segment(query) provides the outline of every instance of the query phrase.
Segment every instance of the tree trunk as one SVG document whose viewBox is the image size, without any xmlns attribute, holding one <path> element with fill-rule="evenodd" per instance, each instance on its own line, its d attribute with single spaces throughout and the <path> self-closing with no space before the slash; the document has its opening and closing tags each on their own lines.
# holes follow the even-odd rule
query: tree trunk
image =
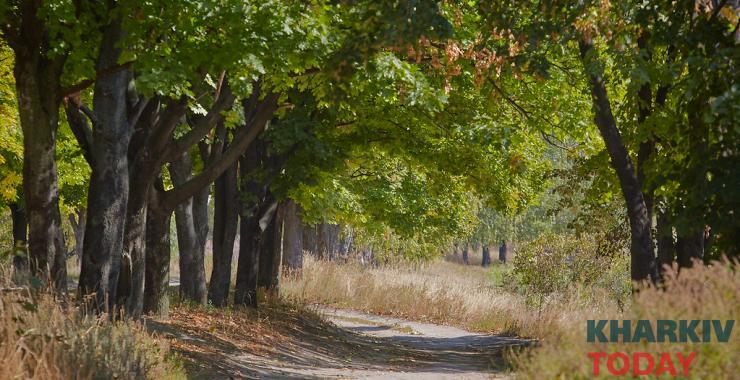
<svg viewBox="0 0 740 380">
<path fill-rule="evenodd" d="M 74 252 L 78 262 L 82 261 L 81 260 L 83 249 L 84 235 L 86 223 L 86 210 L 83 208 L 81 208 L 76 210 L 75 214 L 70 214 L 69 217 L 70 224 L 72 228 L 75 239 L 75 245 Z"/>
<path fill-rule="evenodd" d="M 215 181 L 214 202 L 213 253 L 213 266 L 208 293 L 208 298 L 211 304 L 218 307 L 226 306 L 230 287 L 231 269 L 238 217 L 237 162 L 230 167 Z"/>
<path fill-rule="evenodd" d="M 63 233 L 60 227 L 57 233 L 55 244 L 60 248 L 56 250 L 51 268 L 52 278 L 55 290 L 59 293 L 65 293 L 68 291 L 67 282 L 67 267 L 66 269 L 67 254 L 66 245 Z"/>
<path fill-rule="evenodd" d="M 65 267 L 54 265 L 60 257 L 67 256 L 61 240 L 61 218 L 58 203 L 58 177 L 55 159 L 56 137 L 58 122 L 60 79 L 65 56 L 59 53 L 56 58 L 50 59 L 46 40 L 48 35 L 42 22 L 37 16 L 39 9 L 39 2 L 20 2 L 21 19 L 18 36 L 3 36 L 13 40 L 10 44 L 15 53 L 14 73 L 17 95 L 19 116 L 23 134 L 23 188 L 28 226 L 28 240 L 27 249 L 31 272 L 36 276 L 51 282 L 56 286 L 61 285 L 55 280 L 66 278 L 66 273 L 50 273 L 51 269 L 64 271 Z M 67 289 L 57 288 L 60 292 Z"/>
<path fill-rule="evenodd" d="M 176 207 L 175 212 L 179 253 L 180 285 L 180 293 L 182 297 L 198 304 L 205 305 L 207 301 L 207 290 L 204 263 L 204 247 L 197 227 L 201 227 L 196 221 L 196 202 L 202 202 L 202 193 L 205 192 L 207 203 L 208 186 L 204 191 Z M 169 169 L 172 181 L 175 187 L 181 185 L 191 178 L 193 166 L 190 156 L 186 153 L 178 160 L 171 163 Z"/>
<path fill-rule="evenodd" d="M 693 266 L 694 260 L 702 260 L 704 251 L 704 231 L 699 232 L 693 232 L 678 236 L 676 244 L 677 257 L 677 261 L 680 268 L 689 268 Z"/>
<path fill-rule="evenodd" d="M 267 190 L 266 184 L 261 183 L 252 176 L 255 170 L 262 167 L 265 156 L 262 141 L 257 139 L 248 149 L 240 159 L 239 167 L 241 200 L 240 231 L 240 246 L 234 300 L 234 305 L 248 305 L 257 308 L 257 285 L 260 250 L 263 230 L 269 223 L 274 211 L 274 202 L 271 195 Z"/>
<path fill-rule="evenodd" d="M 469 264 L 469 246 L 467 243 L 463 245 L 462 258 L 464 264 L 467 265 Z"/>
<path fill-rule="evenodd" d="M 129 194 L 126 215 L 124 238 L 124 248 L 121 256 L 122 264 L 117 295 L 119 307 L 125 307 L 126 314 L 133 318 L 138 318 L 143 314 L 144 301 L 146 254 L 146 231 L 148 204 L 154 183 L 160 173 L 161 167 L 157 159 L 157 154 L 151 150 L 146 141 L 156 126 L 161 105 L 158 99 L 152 99 L 147 105 L 137 123 L 136 131 L 129 145 L 128 157 L 129 163 Z"/>
<path fill-rule="evenodd" d="M 141 163 L 135 160 L 131 171 L 130 194 L 126 215 L 124 242 L 124 248 L 122 258 L 122 269 L 119 277 L 118 302 L 119 307 L 125 306 L 126 314 L 133 318 L 137 318 L 143 313 L 146 263 L 146 239 L 148 200 L 151 187 L 150 177 L 144 172 Z"/>
<path fill-rule="evenodd" d="M 303 249 L 310 255 L 317 257 L 319 256 L 318 252 L 318 230 L 317 226 L 313 226 L 303 225 L 302 229 L 302 233 Z"/>
<path fill-rule="evenodd" d="M 88 196 L 87 219 L 79 287 L 81 296 L 95 295 L 94 309 L 99 312 L 112 311 L 116 300 L 116 295 L 121 262 L 120 256 L 123 251 L 123 239 L 129 189 L 129 177 L 127 153 L 132 131 L 127 119 L 127 89 L 131 76 L 129 70 L 122 70 L 98 79 L 95 83 L 93 102 L 94 111 L 97 120 L 93 122 L 93 143 L 91 149 L 92 156 L 90 184 Z M 122 50 L 117 46 L 122 34 L 120 22 L 114 22 L 106 28 L 101 42 L 97 65 L 99 71 L 105 70 L 117 64 Z"/>
<path fill-rule="evenodd" d="M 687 224 L 683 229 L 678 231 L 677 241 L 676 245 L 678 264 L 680 268 L 688 268 L 692 266 L 694 260 L 702 260 L 704 256 L 705 224 L 705 218 L 703 206 L 707 203 L 707 189 L 709 183 L 707 179 L 707 163 L 703 158 L 707 156 L 709 141 L 709 127 L 701 116 L 701 110 L 707 106 L 705 99 L 698 94 L 694 94 L 694 98 L 689 103 L 688 121 L 690 129 L 687 137 L 690 141 L 689 156 L 697 158 L 697 165 L 689 166 L 686 178 L 682 185 L 687 187 L 683 205 Z M 690 65 L 688 70 L 695 73 L 696 68 Z"/>
<path fill-rule="evenodd" d="M 499 261 L 502 263 L 506 263 L 507 259 L 507 246 L 504 240 L 502 243 L 500 247 L 499 248 Z"/>
<path fill-rule="evenodd" d="M 151 195 L 147 212 L 146 231 L 145 280 L 143 312 L 149 314 L 167 317 L 169 310 L 169 297 L 168 293 L 169 283 L 170 245 L 170 220 L 172 211 L 161 208 L 158 200 L 161 190 L 153 189 Z M 161 177 L 159 183 L 157 187 L 161 187 Z"/>
<path fill-rule="evenodd" d="M 664 207 L 660 206 L 656 208 L 656 222 L 657 256 L 657 261 L 661 278 L 665 272 L 666 267 L 670 267 L 674 264 L 675 248 L 673 240 L 673 234 L 672 227 L 669 222 Z"/>
<path fill-rule="evenodd" d="M 283 202 L 278 206 L 275 212 L 275 216 L 270 220 L 263 232 L 263 239 L 261 239 L 260 256 L 258 262 L 259 271 L 257 283 L 258 287 L 266 289 L 269 292 L 277 292 L 279 285 L 280 266 L 282 255 L 282 241 L 283 225 L 285 210 L 285 206 Z"/>
<path fill-rule="evenodd" d="M 234 299 L 234 305 L 248 305 L 253 307 L 257 307 L 257 291 L 258 263 L 262 232 L 259 227 L 259 216 L 253 216 L 247 217 L 243 216 L 240 219 L 240 241 L 237 272 Z"/>
<path fill-rule="evenodd" d="M 319 255 L 320 258 L 328 260 L 335 260 L 340 250 L 339 245 L 340 226 L 335 224 L 323 223 L 318 225 L 317 243 Z"/>
<path fill-rule="evenodd" d="M 26 214 L 24 207 L 18 203 L 11 203 L 9 207 L 11 211 L 13 242 L 14 251 L 12 260 L 13 266 L 16 270 L 26 270 L 28 263 L 27 257 L 16 254 L 15 250 L 19 249 L 26 250 L 27 248 L 27 230 L 28 228 Z"/>
<path fill-rule="evenodd" d="M 288 199 L 285 204 L 284 226 L 283 245 L 283 266 L 288 269 L 294 271 L 298 270 L 302 268 L 303 240 L 303 234 L 302 223 L 300 215 L 300 207 L 293 200 Z"/>
<path fill-rule="evenodd" d="M 352 229 L 346 226 L 343 228 L 340 227 L 338 254 L 339 258 L 346 261 L 349 257 L 354 245 L 354 237 Z"/>
<path fill-rule="evenodd" d="M 582 40 L 579 44 L 581 55 L 585 70 L 589 73 L 593 106 L 595 117 L 595 122 L 605 143 L 610 159 L 610 164 L 617 174 L 624 199 L 626 203 L 631 235 L 631 277 L 633 281 L 641 281 L 649 279 L 655 282 L 657 278 L 657 269 L 651 234 L 651 223 L 647 206 L 630 157 L 614 120 L 604 80 L 601 74 L 592 70 L 592 56 L 595 52 L 591 41 Z"/>
<path fill-rule="evenodd" d="M 481 262 L 482 267 L 487 267 L 490 265 L 491 261 L 489 246 L 487 245 L 483 245 L 482 252 L 482 264 Z"/>
<path fill-rule="evenodd" d="M 371 245 L 364 245 L 366 246 L 361 246 L 359 250 L 360 254 L 360 263 L 364 265 L 373 264 L 375 264 L 374 256 L 373 251 L 373 246 Z"/>
</svg>

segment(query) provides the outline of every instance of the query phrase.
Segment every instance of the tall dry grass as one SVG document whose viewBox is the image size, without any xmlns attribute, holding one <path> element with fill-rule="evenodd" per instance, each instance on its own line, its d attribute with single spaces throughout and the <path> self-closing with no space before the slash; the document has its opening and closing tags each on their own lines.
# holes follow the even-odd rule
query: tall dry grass
<svg viewBox="0 0 740 380">
<path fill-rule="evenodd" d="M 689 270 L 682 270 L 679 276 L 675 270 L 668 275 L 663 288 L 650 287 L 643 289 L 633 297 L 631 305 L 622 313 L 614 312 L 599 312 L 585 308 L 561 311 L 563 316 L 553 329 L 542 335 L 542 346 L 517 357 L 518 377 L 525 379 L 593 379 L 593 361 L 587 357 L 587 352 L 624 352 L 630 354 L 634 352 L 670 353 L 675 361 L 677 351 L 683 353 L 696 352 L 696 358 L 691 365 L 688 378 L 695 379 L 727 379 L 738 378 L 740 371 L 740 341 L 735 330 L 728 343 L 586 343 L 586 319 L 648 320 L 669 319 L 673 320 L 716 319 L 724 321 L 740 317 L 740 275 L 732 264 L 726 261 L 707 267 L 701 265 Z M 601 373 L 607 375 L 604 361 L 602 360 Z M 658 378 L 653 375 L 644 378 Z"/>
<path fill-rule="evenodd" d="M 559 314 L 549 312 L 547 308 L 535 309 L 527 307 L 524 297 L 505 290 L 494 282 L 502 277 L 500 272 L 506 267 L 498 266 L 486 269 L 476 266 L 466 266 L 444 261 L 437 261 L 420 265 L 398 264 L 374 268 L 354 263 L 340 263 L 320 261 L 306 255 L 304 259 L 304 267 L 300 276 L 286 275 L 281 284 L 281 295 L 291 301 L 305 303 L 316 303 L 354 309 L 384 315 L 392 315 L 412 319 L 460 326 L 471 330 L 529 336 L 539 336 L 559 319 Z"/>
<path fill-rule="evenodd" d="M 574 284 L 567 292 L 550 295 L 547 303 L 534 305 L 523 296 L 496 284 L 496 280 L 512 278 L 500 273 L 501 267 L 487 269 L 440 261 L 422 265 L 394 265 L 375 268 L 352 263 L 344 264 L 319 261 L 307 256 L 301 276 L 288 275 L 283 279 L 281 291 L 284 298 L 297 302 L 322 304 L 439 323 L 458 325 L 472 330 L 496 333 L 507 333 L 539 339 L 539 347 L 511 357 L 517 368 L 517 377 L 528 379 L 584 379 L 593 377 L 591 362 L 586 353 L 594 351 L 617 352 L 671 352 L 698 352 L 689 378 L 704 379 L 719 379 L 732 378 L 729 374 L 740 373 L 737 359 L 740 354 L 740 341 L 733 337 L 729 343 L 695 344 L 668 343 L 586 344 L 586 319 L 721 319 L 736 319 L 740 314 L 740 277 L 728 262 L 683 271 L 679 277 L 672 271 L 665 282 L 665 289 L 647 288 L 642 290 L 625 305 L 618 304 L 610 292 Z M 602 374 L 607 370 L 602 363 Z"/>
<path fill-rule="evenodd" d="M 0 303 L 0 379 L 185 379 L 184 370 L 169 353 L 166 343 L 149 335 L 141 324 L 129 322 L 112 323 L 105 319 L 86 317 L 71 306 L 64 307 L 49 295 L 39 291 L 31 291 L 27 288 L 14 286 L 8 282 L 0 284 Z M 10 277 L 0 276 L 4 280 Z"/>
</svg>

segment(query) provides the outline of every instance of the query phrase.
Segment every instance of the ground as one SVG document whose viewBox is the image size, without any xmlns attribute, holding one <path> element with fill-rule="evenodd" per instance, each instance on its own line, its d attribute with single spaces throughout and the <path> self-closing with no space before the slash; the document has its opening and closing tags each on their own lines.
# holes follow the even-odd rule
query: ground
<svg viewBox="0 0 740 380">
<path fill-rule="evenodd" d="M 526 345 L 526 341 L 514 338 L 471 333 L 457 328 L 371 315 L 354 311 L 333 309 L 315 306 L 305 308 L 279 304 L 266 307 L 259 311 L 211 310 L 176 307 L 169 319 L 147 321 L 148 325 L 154 332 L 171 340 L 172 347 L 182 358 L 190 377 L 199 379 L 258 378 L 372 378 L 479 379 L 508 377 L 503 357 L 505 348 Z"/>
</svg>

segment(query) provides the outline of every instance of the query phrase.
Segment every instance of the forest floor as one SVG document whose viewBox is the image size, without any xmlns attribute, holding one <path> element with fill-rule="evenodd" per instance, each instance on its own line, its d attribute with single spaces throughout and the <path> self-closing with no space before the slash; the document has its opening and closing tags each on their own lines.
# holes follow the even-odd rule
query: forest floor
<svg viewBox="0 0 740 380">
<path fill-rule="evenodd" d="M 514 338 L 473 333 L 458 328 L 373 315 L 347 310 L 333 309 L 317 306 L 308 308 L 282 304 L 275 304 L 258 310 L 212 310 L 179 306 L 175 308 L 168 319 L 147 321 L 147 325 L 155 333 L 170 340 L 171 346 L 182 358 L 189 377 L 198 379 L 261 378 L 313 378 L 470 379 L 507 378 L 509 374 L 504 358 L 505 348 L 526 345 L 527 341 Z"/>
</svg>

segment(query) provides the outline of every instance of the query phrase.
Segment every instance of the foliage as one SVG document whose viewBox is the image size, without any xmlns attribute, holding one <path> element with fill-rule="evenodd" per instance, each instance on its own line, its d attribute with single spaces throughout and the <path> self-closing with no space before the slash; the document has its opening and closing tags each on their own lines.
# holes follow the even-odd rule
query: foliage
<svg viewBox="0 0 740 380">
<path fill-rule="evenodd" d="M 22 157 L 23 147 L 17 111 L 17 104 L 15 94 L 15 82 L 13 78 L 13 58 L 12 51 L 0 39 L 0 207 L 17 201 L 22 182 Z"/>
<path fill-rule="evenodd" d="M 580 287 L 586 289 L 598 287 L 608 292 L 620 306 L 629 298 L 631 286 L 628 276 L 629 256 L 625 254 L 624 250 L 616 252 L 605 252 L 600 244 L 601 235 L 583 235 L 579 237 L 564 235 L 549 235 L 541 235 L 542 237 L 519 248 L 512 262 L 514 279 L 525 288 L 525 294 L 533 301 L 542 304 L 549 296 L 560 296 L 569 293 L 569 289 Z"/>
<path fill-rule="evenodd" d="M 494 28 L 491 36 L 483 35 L 484 40 L 499 40 L 497 33 L 510 36 L 504 44 L 520 53 L 511 59 L 519 75 L 555 79 L 550 73 L 564 71 L 583 88 L 583 75 L 599 70 L 604 73 L 609 98 L 623 142 L 632 154 L 633 163 L 638 163 L 638 156 L 646 161 L 633 166 L 644 172 L 643 191 L 667 199 L 670 222 L 680 235 L 702 230 L 708 224 L 717 238 L 718 250 L 730 253 L 736 251 L 737 179 L 737 103 L 737 11 L 728 3 L 698 2 L 686 0 L 674 3 L 625 1 L 615 2 L 586 1 L 577 4 L 525 2 L 513 7 L 507 2 L 485 2 L 476 7 L 484 24 Z M 596 48 L 587 59 L 590 63 L 579 73 L 566 63 L 578 54 L 577 43 L 588 40 L 593 42 Z M 601 173 L 608 170 L 605 159 L 598 162 Z M 654 150 L 647 155 L 638 151 L 652 145 Z M 648 98 L 639 93 L 647 88 Z"/>
</svg>

